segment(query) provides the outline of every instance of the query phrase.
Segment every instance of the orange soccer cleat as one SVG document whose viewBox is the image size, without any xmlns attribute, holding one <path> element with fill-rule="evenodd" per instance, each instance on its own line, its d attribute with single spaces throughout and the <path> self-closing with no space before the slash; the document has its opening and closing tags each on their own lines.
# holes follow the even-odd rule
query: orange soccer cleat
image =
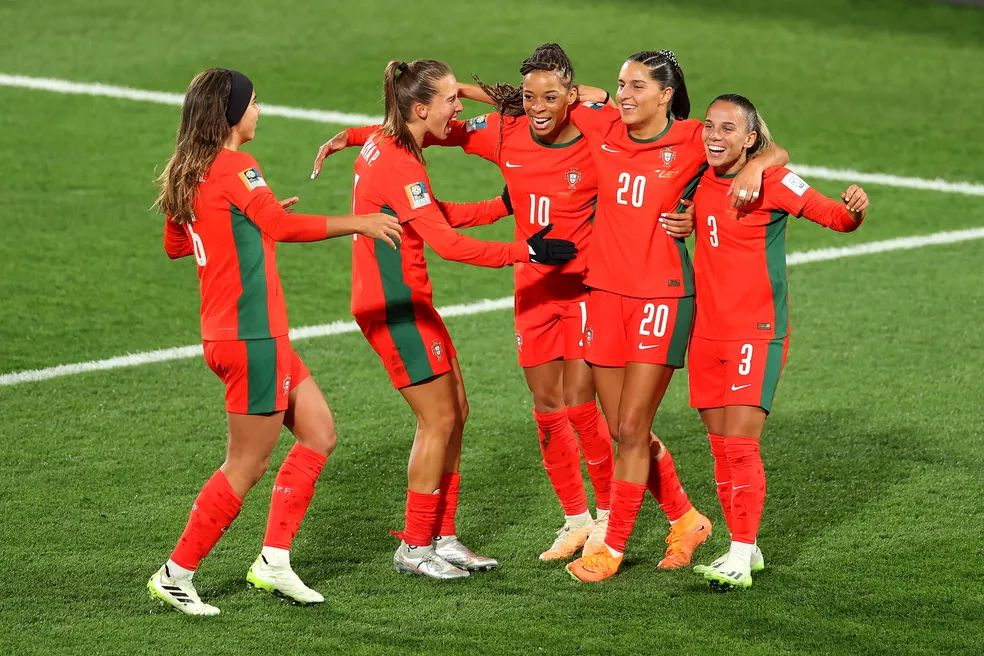
<svg viewBox="0 0 984 656">
<path fill-rule="evenodd" d="M 665 541 L 668 546 L 663 559 L 658 563 L 657 568 L 665 570 L 676 569 L 690 565 L 694 551 L 710 537 L 712 525 L 709 519 L 698 512 L 695 508 L 691 508 L 687 513 L 671 526 L 670 532 Z"/>
<path fill-rule="evenodd" d="M 606 546 L 599 551 L 586 555 L 566 565 L 566 571 L 579 582 L 599 582 L 612 576 L 617 572 L 624 556 L 613 557 Z"/>
</svg>

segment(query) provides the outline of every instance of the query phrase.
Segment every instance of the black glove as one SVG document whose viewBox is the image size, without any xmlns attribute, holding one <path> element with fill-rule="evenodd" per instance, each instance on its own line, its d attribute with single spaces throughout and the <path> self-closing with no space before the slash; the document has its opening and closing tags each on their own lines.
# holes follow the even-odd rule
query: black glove
<svg viewBox="0 0 984 656">
<path fill-rule="evenodd" d="M 532 262 L 550 265 L 564 264 L 574 258 L 577 253 L 577 249 L 571 241 L 545 238 L 546 234 L 552 230 L 553 225 L 548 225 L 527 240 L 530 251 L 530 258 Z"/>
<path fill-rule="evenodd" d="M 510 215 L 514 213 L 514 212 L 507 186 L 504 185 L 503 190 L 501 197 Z"/>
</svg>

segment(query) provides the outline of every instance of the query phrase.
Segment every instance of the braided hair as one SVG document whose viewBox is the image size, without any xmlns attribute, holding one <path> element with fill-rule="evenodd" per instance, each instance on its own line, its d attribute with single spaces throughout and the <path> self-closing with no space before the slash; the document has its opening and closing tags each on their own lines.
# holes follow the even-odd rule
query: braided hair
<svg viewBox="0 0 984 656">
<path fill-rule="evenodd" d="M 676 118 L 683 119 L 689 117 L 691 106 L 683 72 L 674 53 L 668 49 L 658 51 L 644 51 L 633 54 L 626 60 L 640 63 L 646 66 L 649 70 L 650 77 L 661 84 L 664 88 L 669 87 L 673 89 L 672 101 L 668 112 Z"/>
</svg>

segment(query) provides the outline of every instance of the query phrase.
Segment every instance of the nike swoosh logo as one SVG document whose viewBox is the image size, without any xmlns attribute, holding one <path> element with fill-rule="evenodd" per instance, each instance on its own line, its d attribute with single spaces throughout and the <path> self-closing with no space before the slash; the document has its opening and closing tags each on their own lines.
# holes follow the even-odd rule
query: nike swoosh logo
<svg viewBox="0 0 984 656">
<path fill-rule="evenodd" d="M 607 144 L 601 144 L 601 149 L 607 152 L 614 153 L 619 153 L 622 151 L 614 149 L 610 148 Z"/>
<path fill-rule="evenodd" d="M 646 345 L 641 342 L 640 342 L 638 346 L 639 350 L 646 350 L 659 347 L 659 344 Z"/>
<path fill-rule="evenodd" d="M 739 386 L 735 386 L 733 383 L 731 386 L 731 391 L 735 392 L 740 390 L 751 386 L 751 384 L 747 384 Z"/>
<path fill-rule="evenodd" d="M 599 465 L 600 464 L 605 462 L 610 458 L 605 458 L 595 461 L 587 460 L 587 464 L 593 466 Z"/>
<path fill-rule="evenodd" d="M 750 487 L 752 485 L 748 484 L 747 485 L 735 486 L 732 487 L 733 490 L 741 489 Z"/>
<path fill-rule="evenodd" d="M 519 168 L 523 165 L 520 164 L 516 164 L 512 163 L 507 160 L 504 165 L 508 168 Z"/>
</svg>

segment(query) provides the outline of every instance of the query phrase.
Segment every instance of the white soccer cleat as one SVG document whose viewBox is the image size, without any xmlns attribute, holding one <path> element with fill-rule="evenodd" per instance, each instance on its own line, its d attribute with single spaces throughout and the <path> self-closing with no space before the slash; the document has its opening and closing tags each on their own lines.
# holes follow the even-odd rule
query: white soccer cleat
<svg viewBox="0 0 984 656">
<path fill-rule="evenodd" d="M 764 556 L 758 546 L 756 545 L 750 560 L 750 572 L 753 574 L 763 571 L 765 568 Z M 715 568 L 723 564 L 727 559 L 731 551 L 724 553 L 709 565 L 699 565 L 694 568 L 695 573 L 702 574 L 711 568 Z"/>
<path fill-rule="evenodd" d="M 588 555 L 599 552 L 604 547 L 604 542 L 608 526 L 609 513 L 605 511 L 603 515 L 599 510 L 598 517 L 594 522 L 594 526 L 583 547 L 583 555 Z"/>
<path fill-rule="evenodd" d="M 185 614 L 195 616 L 214 616 L 219 614 L 220 610 L 216 607 L 202 602 L 196 590 L 190 577 L 172 577 L 165 563 L 148 581 L 147 587 L 152 598 L 170 606 Z"/>
<path fill-rule="evenodd" d="M 562 528 L 557 531 L 557 536 L 550 548 L 539 555 L 541 561 L 565 560 L 572 556 L 585 545 L 590 535 L 593 535 L 594 522 L 590 519 L 585 522 L 578 524 L 566 522 Z M 605 535 L 602 531 L 602 541 Z"/>
<path fill-rule="evenodd" d="M 436 554 L 449 563 L 461 569 L 471 571 L 489 571 L 498 567 L 498 561 L 492 558 L 476 554 L 466 546 L 454 535 L 448 536 L 434 536 L 432 543 Z"/>
<path fill-rule="evenodd" d="M 400 545 L 393 556 L 394 566 L 398 571 L 408 574 L 424 576 L 430 578 L 444 580 L 464 578 L 469 576 L 469 572 L 450 563 L 436 553 L 433 545 L 419 546 L 411 546 L 402 540 Z"/>
<path fill-rule="evenodd" d="M 324 602 L 324 596 L 305 585 L 292 569 L 289 564 L 271 565 L 261 553 L 254 562 L 248 571 L 246 577 L 247 582 L 250 587 L 265 591 L 299 605 L 315 604 Z"/>
</svg>

